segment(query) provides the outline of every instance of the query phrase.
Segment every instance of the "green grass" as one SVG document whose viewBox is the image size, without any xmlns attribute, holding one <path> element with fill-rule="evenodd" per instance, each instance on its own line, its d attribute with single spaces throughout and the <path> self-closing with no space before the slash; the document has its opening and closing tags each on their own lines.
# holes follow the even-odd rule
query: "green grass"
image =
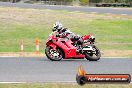
<svg viewBox="0 0 132 88">
<path fill-rule="evenodd" d="M 61 21 L 64 26 L 70 28 L 70 30 L 80 35 L 91 34 L 95 36 L 96 38 L 97 44 L 101 50 L 107 50 L 113 49 L 120 50 L 132 50 L 132 19 L 130 19 L 123 17 L 120 18 L 106 15 L 101 15 L 85 13 L 78 12 L 58 11 L 46 10 L 30 9 L 10 8 L 4 7 L 6 8 L 0 7 L 0 52 L 19 52 L 19 47 L 21 39 L 22 40 L 24 40 L 24 50 L 27 52 L 31 52 L 35 51 L 35 38 L 39 38 L 41 42 L 40 45 L 41 52 L 45 51 L 43 50 L 45 46 L 45 42 L 48 36 L 51 32 L 52 26 L 57 20 Z M 117 44 L 112 44 L 114 43 L 119 43 Z M 104 44 L 107 43 L 109 44 Z"/>
<path fill-rule="evenodd" d="M 43 84 L 0 84 L 0 88 L 132 88 L 132 85 L 130 84 L 88 84 L 81 86 L 77 84 L 68 84 L 64 83 L 66 84 L 62 83 L 52 83 L 48 84 L 50 83 L 47 83 Z"/>
</svg>

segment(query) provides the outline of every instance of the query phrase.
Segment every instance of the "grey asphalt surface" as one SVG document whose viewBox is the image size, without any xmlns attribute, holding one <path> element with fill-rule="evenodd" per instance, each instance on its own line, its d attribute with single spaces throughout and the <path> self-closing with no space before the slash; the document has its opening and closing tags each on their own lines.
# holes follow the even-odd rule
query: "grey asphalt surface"
<svg viewBox="0 0 132 88">
<path fill-rule="evenodd" d="M 45 57 L 42 58 L 42 57 L 37 58 L 33 57 L 34 58 L 14 57 L 0 57 L 0 82 L 76 82 L 75 78 L 76 76 L 78 66 L 82 65 L 82 66 L 86 71 L 88 73 L 95 73 L 93 74 L 100 73 L 107 74 L 111 73 L 116 74 L 121 73 L 128 74 L 132 75 L 132 59 L 128 58 L 102 58 L 98 61 L 96 62 L 92 62 L 85 60 L 63 60 L 58 62 L 54 62 L 49 60 Z"/>
<path fill-rule="evenodd" d="M 4 2 L 0 2 L 0 6 L 13 7 L 27 8 L 42 9 L 46 9 L 59 10 L 63 10 L 74 11 L 89 12 L 96 12 L 100 14 L 108 13 L 115 14 L 121 14 L 132 15 L 132 9 L 127 9 L 129 8 L 123 9 L 125 8 L 121 9 L 111 8 L 107 8 L 93 7 L 75 7 L 63 6 L 59 6 L 55 5 L 57 6 L 51 5 L 43 5 L 33 4 L 19 3 L 12 3 Z"/>
</svg>

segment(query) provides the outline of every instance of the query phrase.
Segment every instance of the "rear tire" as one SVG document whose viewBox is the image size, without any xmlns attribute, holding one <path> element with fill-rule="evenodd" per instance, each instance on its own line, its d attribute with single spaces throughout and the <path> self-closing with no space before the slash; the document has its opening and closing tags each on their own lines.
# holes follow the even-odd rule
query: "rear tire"
<svg viewBox="0 0 132 88">
<path fill-rule="evenodd" d="M 53 51 L 52 47 L 46 46 L 45 53 L 48 59 L 50 59 L 52 61 L 59 61 L 63 58 L 63 54 L 61 50 L 62 49 L 57 48 L 57 49 Z M 56 56 L 55 56 L 51 54 L 51 50 L 52 51 L 60 55 Z"/>
<path fill-rule="evenodd" d="M 101 55 L 101 53 L 99 49 L 94 45 L 93 47 L 96 51 L 96 55 L 95 53 L 96 57 L 95 56 L 94 58 L 92 53 L 89 53 L 85 52 L 85 58 L 90 61 L 98 61 L 100 59 Z"/>
</svg>

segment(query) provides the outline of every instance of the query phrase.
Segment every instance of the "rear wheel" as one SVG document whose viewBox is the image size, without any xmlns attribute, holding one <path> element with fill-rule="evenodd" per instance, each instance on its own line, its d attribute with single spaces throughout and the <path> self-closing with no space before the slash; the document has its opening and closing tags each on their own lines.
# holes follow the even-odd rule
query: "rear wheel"
<svg viewBox="0 0 132 88">
<path fill-rule="evenodd" d="M 63 54 L 61 50 L 58 48 L 57 47 L 55 51 L 52 47 L 46 46 L 45 53 L 48 59 L 49 59 L 53 61 L 59 61 L 63 58 Z"/>
<path fill-rule="evenodd" d="M 101 55 L 100 51 L 94 44 L 93 48 L 94 52 L 92 51 L 86 51 L 85 54 L 85 58 L 90 61 L 96 61 L 100 59 Z"/>
</svg>

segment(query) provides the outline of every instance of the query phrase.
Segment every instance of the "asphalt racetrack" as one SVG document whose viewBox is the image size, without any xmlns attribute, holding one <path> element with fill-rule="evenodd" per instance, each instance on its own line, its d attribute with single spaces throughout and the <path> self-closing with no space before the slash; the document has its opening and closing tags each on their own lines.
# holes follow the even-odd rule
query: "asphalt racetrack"
<svg viewBox="0 0 132 88">
<path fill-rule="evenodd" d="M 78 66 L 82 65 L 82 66 L 86 71 L 88 74 L 95 73 L 93 74 L 101 73 L 105 74 L 109 73 L 118 74 L 128 74 L 132 75 L 132 59 L 130 58 L 102 58 L 98 61 L 92 62 L 93 61 L 81 60 L 76 60 L 72 59 L 72 60 L 52 61 L 49 60 L 45 57 L 41 57 L 37 58 L 33 57 L 34 58 L 16 57 L 0 57 L 0 82 L 76 82 L 76 75 Z"/>
<path fill-rule="evenodd" d="M 132 13 L 132 8 L 114 8 L 110 7 L 112 8 L 108 7 L 110 8 L 98 7 L 77 7 L 69 6 L 65 6 L 61 5 L 63 6 L 55 5 L 47 5 L 37 4 L 33 4 L 19 3 L 14 3 L 4 2 L 0 2 L 0 6 L 9 7 L 13 7 L 26 8 L 43 9 L 59 10 L 76 11 L 85 12 L 86 12 L 104 14 L 113 14 L 126 15 L 130 15 L 131 17 Z"/>
</svg>

